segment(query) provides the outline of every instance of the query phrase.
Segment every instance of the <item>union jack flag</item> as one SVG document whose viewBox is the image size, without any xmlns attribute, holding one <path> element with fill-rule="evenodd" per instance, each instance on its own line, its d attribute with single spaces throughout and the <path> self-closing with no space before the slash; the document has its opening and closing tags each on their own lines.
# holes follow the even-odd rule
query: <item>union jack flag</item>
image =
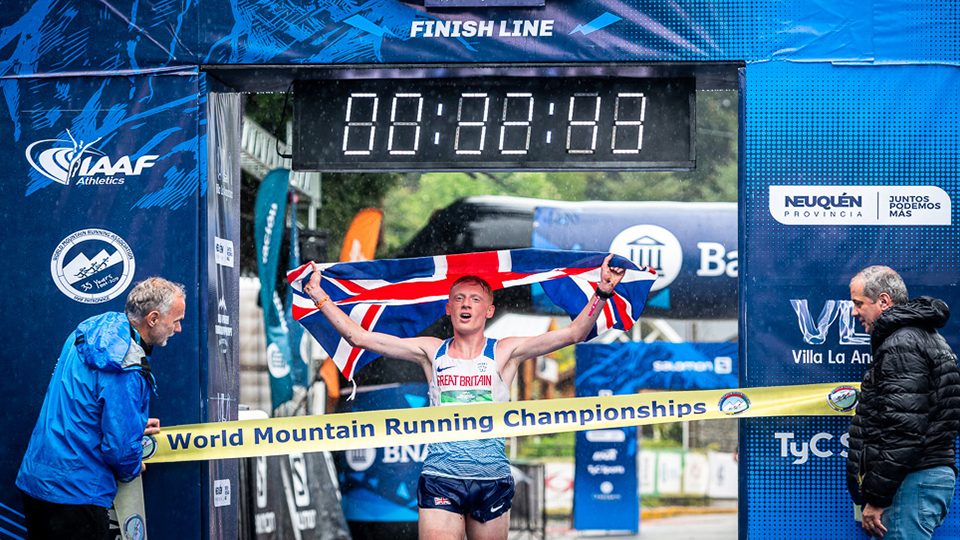
<svg viewBox="0 0 960 540">
<path fill-rule="evenodd" d="M 449 499 L 445 497 L 434 497 L 434 504 L 437 505 L 450 505 L 451 503 Z"/>
<path fill-rule="evenodd" d="M 600 278 L 600 267 L 607 253 L 532 249 L 516 249 L 418 258 L 318 264 L 321 274 L 321 286 L 330 299 L 363 328 L 400 337 L 414 337 L 444 315 L 450 287 L 460 276 L 471 275 L 482 277 L 495 290 L 516 286 L 539 283 L 548 297 L 572 317 L 577 316 L 592 296 Z M 313 273 L 311 265 L 307 264 L 287 273 L 294 293 L 293 315 L 317 340 L 348 380 L 352 380 L 355 372 L 378 356 L 373 353 L 353 348 L 342 339 L 303 291 L 303 286 Z M 589 339 L 612 328 L 629 330 L 639 316 L 656 275 L 652 267 L 639 268 L 626 258 L 615 255 L 609 265 L 625 269 L 625 275 L 614 291 L 614 297 L 605 303 L 602 313 Z"/>
</svg>

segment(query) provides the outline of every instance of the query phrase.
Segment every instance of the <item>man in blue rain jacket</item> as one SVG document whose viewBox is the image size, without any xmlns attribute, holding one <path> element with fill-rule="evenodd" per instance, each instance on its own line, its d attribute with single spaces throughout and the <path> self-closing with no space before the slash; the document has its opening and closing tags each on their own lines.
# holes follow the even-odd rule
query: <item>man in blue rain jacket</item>
<svg viewBox="0 0 960 540">
<path fill-rule="evenodd" d="M 164 346 L 168 338 L 180 331 L 185 309 L 185 292 L 182 285 L 159 278 L 150 278 L 137 284 L 128 295 L 124 313 L 109 312 L 84 320 L 65 342 L 46 394 L 40 414 L 21 465 L 16 482 L 22 493 L 29 538 L 107 539 L 109 529 L 107 512 L 117 492 L 117 482 L 130 482 L 142 471 L 142 436 L 159 432 L 159 421 L 148 417 L 150 393 L 155 390 L 155 381 L 150 369 L 149 358 L 154 346 Z"/>
</svg>

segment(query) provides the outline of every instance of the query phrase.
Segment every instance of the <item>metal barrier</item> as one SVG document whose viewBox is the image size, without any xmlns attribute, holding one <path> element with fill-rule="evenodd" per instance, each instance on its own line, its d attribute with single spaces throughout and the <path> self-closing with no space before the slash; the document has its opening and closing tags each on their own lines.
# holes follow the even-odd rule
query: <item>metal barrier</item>
<svg viewBox="0 0 960 540">
<path fill-rule="evenodd" d="M 511 535 L 511 538 L 538 538 L 544 540 L 546 536 L 545 473 L 544 464 L 520 464 L 511 466 L 515 482 L 516 491 L 510 516 L 510 531 L 520 533 L 520 535 Z"/>
</svg>

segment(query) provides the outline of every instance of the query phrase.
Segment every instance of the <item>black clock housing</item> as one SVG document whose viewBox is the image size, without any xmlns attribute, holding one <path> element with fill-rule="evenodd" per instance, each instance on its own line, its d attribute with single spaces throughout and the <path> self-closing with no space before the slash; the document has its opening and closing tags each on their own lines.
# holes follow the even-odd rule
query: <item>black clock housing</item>
<svg viewBox="0 0 960 540">
<path fill-rule="evenodd" d="M 695 168 L 695 77 L 636 78 L 609 76 L 481 76 L 477 77 L 393 78 L 299 80 L 294 83 L 294 130 L 293 169 L 336 172 L 353 171 L 588 170 L 691 170 Z"/>
</svg>

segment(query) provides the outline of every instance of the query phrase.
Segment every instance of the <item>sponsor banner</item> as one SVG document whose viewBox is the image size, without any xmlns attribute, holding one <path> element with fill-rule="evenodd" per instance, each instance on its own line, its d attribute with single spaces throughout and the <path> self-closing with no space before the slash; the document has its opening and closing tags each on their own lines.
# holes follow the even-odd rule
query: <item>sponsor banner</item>
<svg viewBox="0 0 960 540">
<path fill-rule="evenodd" d="M 950 196 L 941 188 L 934 186 L 906 185 L 902 186 L 834 186 L 812 185 L 771 185 L 769 189 L 769 209 L 772 217 L 782 224 L 791 225 L 951 225 L 952 202 Z"/>
<path fill-rule="evenodd" d="M 343 512 L 348 521 L 363 522 L 414 522 L 418 521 L 417 498 L 417 486 L 428 445 L 425 439 L 411 444 L 386 446 L 381 448 L 357 448 L 340 453 L 340 489 Z M 341 401 L 341 409 L 353 412 L 426 407 L 428 403 L 428 385 L 424 383 L 408 383 L 358 388 L 355 399 Z"/>
<path fill-rule="evenodd" d="M 441 442 L 588 430 L 601 430 L 686 420 L 702 420 L 737 416 L 742 417 L 850 415 L 855 407 L 859 383 L 828 383 L 794 386 L 605 396 L 502 403 L 470 404 L 454 407 L 431 407 L 189 425 L 167 428 L 156 438 L 157 451 L 148 461 L 165 462 L 218 459 L 421 444 L 425 442 Z"/>
<path fill-rule="evenodd" d="M 240 205 L 233 200 L 234 189 L 241 184 L 240 149 L 242 114 L 242 99 L 239 94 L 215 92 L 209 94 L 203 116 L 206 120 L 206 177 L 215 180 L 206 182 L 206 196 L 201 206 L 202 233 L 200 240 L 203 252 L 201 278 L 201 313 L 207 314 L 197 322 L 206 325 L 206 346 L 201 354 L 200 366 L 203 373 L 206 422 L 223 422 L 237 419 L 240 390 L 239 333 L 239 269 L 237 248 L 240 244 Z M 240 465 L 237 461 L 217 460 L 204 464 L 203 476 L 207 522 L 209 526 L 208 539 L 237 538 L 237 515 Z"/>
<path fill-rule="evenodd" d="M 545 5 L 545 0 L 424 0 L 424 6 L 428 8 L 435 7 L 536 7 Z"/>
<path fill-rule="evenodd" d="M 277 278 L 283 232 L 285 223 L 290 171 L 286 169 L 273 169 L 261 182 L 255 205 L 255 220 L 257 264 L 260 283 L 260 301 L 263 311 L 267 348 L 267 365 L 270 376 L 271 402 L 274 411 L 281 405 L 293 399 L 296 376 L 293 358 L 294 337 L 277 289 Z M 299 340 L 295 346 L 299 357 Z"/>
<path fill-rule="evenodd" d="M 638 443 L 635 426 L 584 431 L 576 433 L 575 458 L 575 485 L 573 507 L 573 527 L 579 530 L 614 530 L 637 531 L 639 520 L 639 510 L 637 460 Z M 610 357 L 583 355 L 578 348 L 576 388 L 577 396 L 596 396 L 629 395 L 633 393 L 627 382 L 632 378 L 628 374 L 615 378 L 601 376 L 603 366 L 613 363 L 605 361 Z"/>
<path fill-rule="evenodd" d="M 739 262 L 738 252 L 737 205 L 733 203 L 614 202 L 589 202 L 569 204 L 545 201 L 544 205 L 535 210 L 532 244 L 533 248 L 611 252 L 629 259 L 638 266 L 649 266 L 656 270 L 658 276 L 651 289 L 643 315 L 669 318 L 732 319 L 737 318 Z M 534 305 L 548 313 L 552 305 L 538 288 L 533 287 Z"/>
<path fill-rule="evenodd" d="M 852 302 L 849 298 L 848 280 L 860 269 L 850 269 L 837 273 L 843 284 L 832 285 L 832 278 L 824 278 L 823 283 L 804 284 L 799 282 L 788 285 L 780 283 L 760 283 L 752 287 L 754 302 L 761 306 L 763 331 L 753 336 L 750 341 L 749 357 L 764 359 L 747 365 L 750 383 L 759 386 L 782 384 L 801 384 L 827 378 L 834 380 L 861 380 L 864 372 L 873 362 L 869 336 L 858 319 L 852 315 Z M 954 286 L 923 284 L 921 280 L 934 280 L 955 279 L 945 275 L 934 274 L 932 270 L 903 275 L 911 297 L 926 295 L 942 299 L 950 306 L 956 306 L 960 300 Z M 956 350 L 955 336 L 960 335 L 960 319 L 954 317 L 939 331 Z"/>
<path fill-rule="evenodd" d="M 250 506 L 252 511 L 251 536 L 261 540 L 273 540 L 291 538 L 306 540 L 347 537 L 347 525 L 339 508 L 338 493 L 329 474 L 333 467 L 329 454 L 317 453 L 306 454 L 294 453 L 286 456 L 262 456 L 245 462 L 251 477 L 252 499 Z"/>
<path fill-rule="evenodd" d="M 706 342 L 688 343 L 655 342 L 651 343 L 635 342 L 615 343 L 605 344 L 578 344 L 576 348 L 577 366 L 586 365 L 590 367 L 577 375 L 576 384 L 578 391 L 584 385 L 600 388 L 616 388 L 618 393 L 633 393 L 643 389 L 692 390 L 730 388 L 737 385 L 737 368 L 738 344 L 729 342 L 710 343 Z"/>
</svg>

